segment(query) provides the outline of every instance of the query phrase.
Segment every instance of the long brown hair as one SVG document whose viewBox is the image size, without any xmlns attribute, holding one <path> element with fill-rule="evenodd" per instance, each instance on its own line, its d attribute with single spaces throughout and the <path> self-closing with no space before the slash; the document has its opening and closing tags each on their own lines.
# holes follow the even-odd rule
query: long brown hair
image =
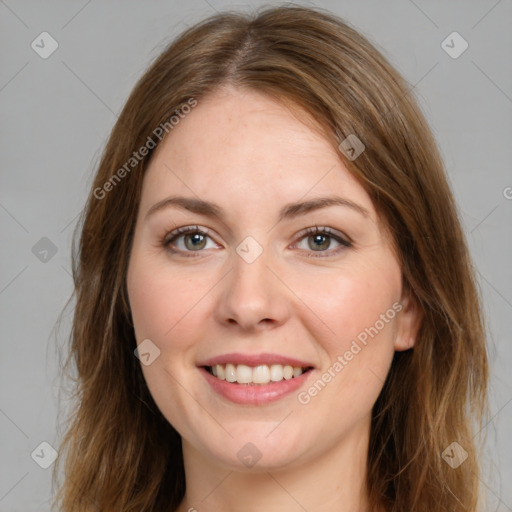
<svg viewBox="0 0 512 512">
<path fill-rule="evenodd" d="M 142 376 L 126 292 L 126 274 L 143 177 L 155 147 L 131 161 L 138 148 L 158 145 L 157 128 L 163 126 L 172 137 L 170 118 L 185 105 L 200 101 L 209 93 L 226 84 L 258 90 L 306 111 L 323 127 L 326 136 L 336 147 L 352 133 L 366 146 L 355 161 L 340 152 L 340 157 L 366 190 L 391 234 L 402 269 L 404 287 L 416 298 L 424 317 L 413 349 L 395 353 L 387 379 L 373 410 L 368 458 L 367 484 L 371 508 L 397 512 L 478 511 L 479 451 L 483 443 L 477 435 L 487 412 L 488 363 L 481 302 L 467 245 L 436 142 L 406 82 L 374 46 L 346 22 L 324 10 L 285 6 L 265 9 L 250 15 L 233 12 L 217 14 L 186 30 L 166 48 L 137 83 L 115 125 L 102 156 L 81 222 L 79 244 L 72 260 L 76 302 L 66 372 L 73 363 L 75 372 L 72 410 L 54 470 L 54 481 L 64 460 L 64 480 L 54 501 L 62 512 L 101 511 L 150 511 L 175 510 L 185 494 L 185 480 L 180 437 L 156 407 Z M 448 462 L 465 453 L 468 458 L 456 468 Z"/>
</svg>

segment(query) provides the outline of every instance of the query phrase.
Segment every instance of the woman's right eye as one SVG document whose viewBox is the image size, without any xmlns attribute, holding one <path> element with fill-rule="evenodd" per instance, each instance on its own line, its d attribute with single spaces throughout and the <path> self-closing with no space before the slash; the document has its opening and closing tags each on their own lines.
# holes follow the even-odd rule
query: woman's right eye
<svg viewBox="0 0 512 512">
<path fill-rule="evenodd" d="M 174 253 L 181 252 L 185 253 L 189 252 L 201 252 L 202 249 L 207 248 L 206 245 L 207 238 L 212 238 L 208 235 L 208 231 L 201 230 L 198 226 L 187 226 L 173 231 L 166 236 L 162 244 L 169 250 Z M 177 250 L 173 248 L 177 246 Z M 181 241 L 183 244 L 179 245 Z"/>
</svg>

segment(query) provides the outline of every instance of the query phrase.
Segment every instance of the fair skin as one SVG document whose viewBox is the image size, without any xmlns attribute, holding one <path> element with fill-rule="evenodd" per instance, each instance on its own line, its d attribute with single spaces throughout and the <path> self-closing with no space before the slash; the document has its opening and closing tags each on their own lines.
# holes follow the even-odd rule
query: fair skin
<svg viewBox="0 0 512 512">
<path fill-rule="evenodd" d="M 345 167 L 339 153 L 312 125 L 303 123 L 280 103 L 258 92 L 228 88 L 202 99 L 157 148 L 144 179 L 127 279 L 128 291 L 137 344 L 148 338 L 161 352 L 151 365 L 141 365 L 148 387 L 161 412 L 181 435 L 186 478 L 186 494 L 178 512 L 249 511 L 369 512 L 364 484 L 372 408 L 381 390 L 395 351 L 411 349 L 421 319 L 415 302 L 403 293 L 400 266 L 367 193 Z M 213 357 L 234 352 L 244 354 L 277 354 L 307 362 L 314 368 L 305 374 L 301 387 L 272 402 L 239 404 L 214 391 L 197 364 Z M 279 220 L 279 211 L 287 204 L 328 196 L 340 196 L 366 209 L 366 214 L 348 206 L 334 205 Z M 148 211 L 173 194 L 216 203 L 223 211 L 223 220 L 170 205 Z M 358 335 L 386 314 L 384 326 L 352 357 L 345 357 L 342 371 L 333 371 L 333 364 L 347 353 Z M 250 263 L 236 252 L 238 245 L 250 235 L 264 251 Z M 261 456 L 255 465 L 248 467 L 237 454 L 249 442 Z M 181 234 L 166 248 L 164 244 L 173 230 L 196 225 L 208 235 Z M 335 235 L 353 244 L 347 248 L 330 235 L 303 234 L 304 229 L 316 226 L 330 228 Z M 315 395 L 306 393 L 331 368 L 331 380 Z M 388 313 L 397 302 L 402 308 L 396 315 Z"/>
</svg>

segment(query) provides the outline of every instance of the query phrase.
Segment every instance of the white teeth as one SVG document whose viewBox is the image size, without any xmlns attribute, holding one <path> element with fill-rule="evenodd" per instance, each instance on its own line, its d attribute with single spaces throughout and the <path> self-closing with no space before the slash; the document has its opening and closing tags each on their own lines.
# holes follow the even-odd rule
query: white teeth
<svg viewBox="0 0 512 512">
<path fill-rule="evenodd" d="M 273 382 L 277 382 L 283 379 L 283 369 L 282 365 L 272 365 L 270 368 L 270 378 Z"/>
<path fill-rule="evenodd" d="M 236 379 L 238 383 L 242 384 L 246 384 L 251 382 L 252 380 L 252 370 L 249 366 L 243 365 L 238 365 L 236 368 Z"/>
<path fill-rule="evenodd" d="M 232 364 L 227 364 L 225 368 L 225 377 L 226 381 L 231 382 L 236 382 L 237 378 L 235 366 Z"/>
<path fill-rule="evenodd" d="M 257 384 L 266 384 L 270 382 L 270 371 L 267 365 L 256 366 L 252 371 L 252 381 Z"/>
<path fill-rule="evenodd" d="M 304 372 L 304 368 L 278 364 L 268 365 L 260 365 L 255 367 L 251 367 L 246 365 L 236 365 L 229 363 L 225 365 L 214 365 L 211 369 L 213 375 L 221 380 L 225 380 L 231 383 L 236 382 L 240 384 L 267 384 L 271 382 L 278 382 L 284 379 L 287 380 L 298 377 Z"/>
</svg>

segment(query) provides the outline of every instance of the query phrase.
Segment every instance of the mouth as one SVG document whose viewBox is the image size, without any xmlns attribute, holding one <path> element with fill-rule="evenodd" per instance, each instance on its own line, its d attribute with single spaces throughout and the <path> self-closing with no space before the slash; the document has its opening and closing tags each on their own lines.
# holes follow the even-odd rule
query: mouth
<svg viewBox="0 0 512 512">
<path fill-rule="evenodd" d="M 213 392 L 223 400 L 242 405 L 264 405 L 284 398 L 306 385 L 316 368 L 312 363 L 285 355 L 267 352 L 258 354 L 242 353 L 232 353 L 220 355 L 197 363 L 198 368 Z"/>
<path fill-rule="evenodd" d="M 297 366 L 277 364 L 261 364 L 254 366 L 242 364 L 226 363 L 228 364 L 217 364 L 210 366 L 202 366 L 210 375 L 221 381 L 225 381 L 229 383 L 248 386 L 267 385 L 296 379 L 314 369 L 312 366 Z"/>
</svg>

